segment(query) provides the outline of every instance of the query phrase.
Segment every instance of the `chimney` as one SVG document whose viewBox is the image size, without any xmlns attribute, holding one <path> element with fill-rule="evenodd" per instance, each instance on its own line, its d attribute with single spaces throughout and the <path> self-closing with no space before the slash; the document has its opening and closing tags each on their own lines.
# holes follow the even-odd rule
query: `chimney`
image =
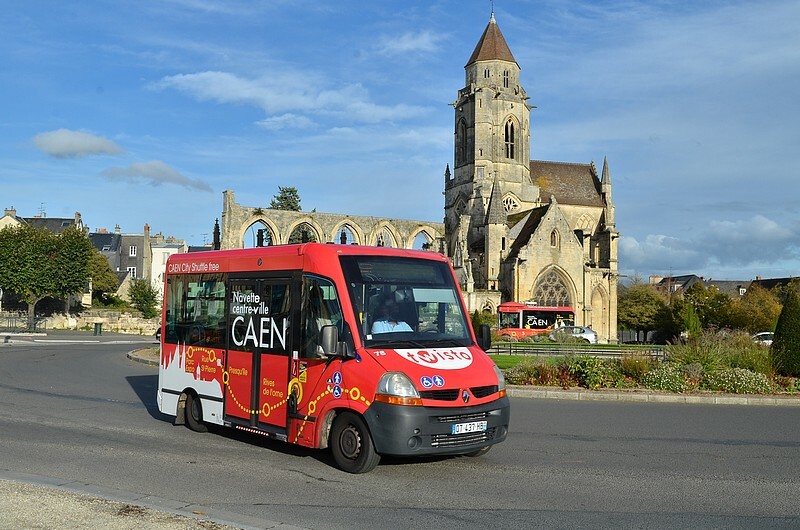
<svg viewBox="0 0 800 530">
<path fill-rule="evenodd" d="M 13 206 L 9 209 L 5 209 L 5 214 L 6 216 L 10 216 L 16 218 L 16 211 L 14 207 Z"/>
<path fill-rule="evenodd" d="M 118 224 L 115 226 L 114 233 L 116 234 L 120 234 L 121 230 L 120 226 Z"/>
</svg>

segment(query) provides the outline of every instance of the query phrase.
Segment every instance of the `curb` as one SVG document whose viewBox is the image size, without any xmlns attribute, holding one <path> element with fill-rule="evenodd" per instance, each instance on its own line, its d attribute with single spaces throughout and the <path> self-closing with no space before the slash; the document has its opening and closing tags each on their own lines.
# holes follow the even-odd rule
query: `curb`
<svg viewBox="0 0 800 530">
<path fill-rule="evenodd" d="M 586 401 L 610 401 L 652 403 L 718 404 L 723 405 L 789 406 L 800 407 L 800 397 L 786 396 L 737 395 L 725 394 L 706 395 L 668 394 L 649 391 L 632 391 L 626 392 L 597 390 L 599 391 L 551 389 L 543 387 L 507 386 L 507 392 L 509 396 L 523 398 L 554 399 Z"/>
<path fill-rule="evenodd" d="M 607 401 L 649 403 L 715 404 L 720 405 L 788 406 L 793 407 L 800 407 L 800 396 L 777 396 L 718 394 L 701 395 L 697 394 L 676 394 L 637 390 L 633 391 L 614 391 L 600 390 L 594 391 L 583 389 L 567 390 L 556 388 L 507 385 L 507 396 L 519 398 L 573 400 L 578 401 Z M 147 365 L 156 366 L 160 363 L 156 360 L 148 359 L 136 354 L 142 350 L 135 350 L 127 353 L 127 357 L 132 360 Z"/>
</svg>

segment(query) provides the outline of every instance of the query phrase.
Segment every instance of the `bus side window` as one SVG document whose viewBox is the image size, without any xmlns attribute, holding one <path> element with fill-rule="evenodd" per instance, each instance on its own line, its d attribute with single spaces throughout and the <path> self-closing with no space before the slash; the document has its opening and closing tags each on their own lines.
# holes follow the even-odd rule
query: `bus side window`
<svg viewBox="0 0 800 530">
<path fill-rule="evenodd" d="M 342 329 L 342 317 L 341 310 L 334 286 L 329 280 L 304 275 L 303 282 L 302 317 L 304 322 L 301 357 L 310 358 L 322 358 L 324 354 L 321 344 L 321 329 L 327 325 L 337 325 L 341 335 Z"/>
</svg>

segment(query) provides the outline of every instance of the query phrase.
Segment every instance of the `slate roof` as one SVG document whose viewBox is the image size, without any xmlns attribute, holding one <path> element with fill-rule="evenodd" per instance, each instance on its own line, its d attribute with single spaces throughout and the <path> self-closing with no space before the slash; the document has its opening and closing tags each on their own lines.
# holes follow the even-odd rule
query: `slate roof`
<svg viewBox="0 0 800 530">
<path fill-rule="evenodd" d="M 112 233 L 90 233 L 89 238 L 93 245 L 98 251 L 115 252 L 119 249 L 121 238 L 120 234 Z"/>
<path fill-rule="evenodd" d="M 711 279 L 704 282 L 705 287 L 709 287 L 713 286 L 717 288 L 719 292 L 726 294 L 732 297 L 741 297 L 740 290 L 742 287 L 746 290 L 750 288 L 751 280 L 715 280 Z"/>
<path fill-rule="evenodd" d="M 508 256 L 511 257 L 517 255 L 521 247 L 526 246 L 550 207 L 550 205 L 540 206 L 529 211 L 525 222 L 510 248 Z"/>
<path fill-rule="evenodd" d="M 490 21 L 481 37 L 465 67 L 479 61 L 483 61 L 500 60 L 517 64 L 494 18 L 494 14 L 492 14 Z"/>
<path fill-rule="evenodd" d="M 554 195 L 558 203 L 566 205 L 594 206 L 601 207 L 605 206 L 602 198 L 600 182 L 597 177 L 596 169 L 593 164 L 584 164 L 531 160 L 530 165 L 530 173 L 531 181 L 540 188 L 540 197 L 543 202 L 548 202 L 551 195 Z"/>
<path fill-rule="evenodd" d="M 22 220 L 29 225 L 36 228 L 42 228 L 56 234 L 60 234 L 67 228 L 75 225 L 75 218 L 62 218 L 40 217 L 16 217 Z"/>
</svg>

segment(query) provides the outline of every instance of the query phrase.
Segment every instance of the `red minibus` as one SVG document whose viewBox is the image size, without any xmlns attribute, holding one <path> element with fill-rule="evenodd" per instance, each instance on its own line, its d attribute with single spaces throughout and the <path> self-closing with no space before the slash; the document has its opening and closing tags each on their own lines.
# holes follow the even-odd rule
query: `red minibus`
<svg viewBox="0 0 800 530">
<path fill-rule="evenodd" d="M 531 303 L 503 302 L 498 307 L 498 333 L 500 337 L 507 336 L 517 338 L 521 338 L 540 335 L 547 333 L 558 327 L 574 325 L 574 309 L 569 306 L 539 306 Z"/>
<path fill-rule="evenodd" d="M 448 260 L 438 253 L 377 247 L 309 243 L 303 244 L 170 255 L 167 264 L 162 317 L 161 352 L 157 398 L 160 411 L 198 432 L 216 424 L 312 448 L 330 449 L 339 468 L 358 474 L 375 468 L 381 456 L 480 455 L 507 436 L 510 412 L 502 373 L 478 345 Z M 482 333 L 482 347 L 488 348 L 488 333 Z"/>
</svg>

